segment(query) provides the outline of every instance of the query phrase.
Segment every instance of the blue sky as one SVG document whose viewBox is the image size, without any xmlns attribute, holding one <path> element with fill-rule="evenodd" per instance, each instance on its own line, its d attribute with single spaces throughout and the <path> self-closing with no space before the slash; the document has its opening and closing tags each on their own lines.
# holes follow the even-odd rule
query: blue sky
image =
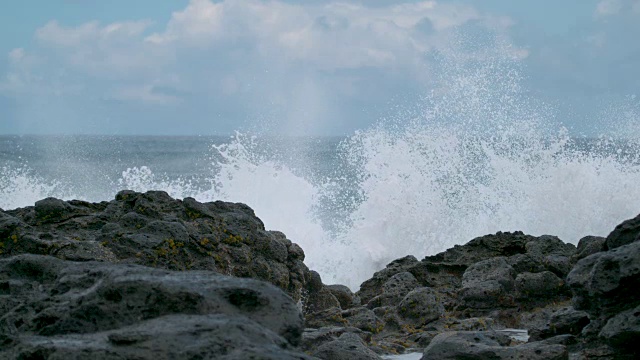
<svg viewBox="0 0 640 360">
<path fill-rule="evenodd" d="M 169 1 L 18 0 L 5 2 L 0 12 L 0 134 L 227 134 L 237 129 L 250 128 L 296 134 L 348 134 L 396 112 L 398 108 L 417 106 L 420 97 L 441 86 L 442 78 L 433 54 L 459 59 L 509 58 L 521 71 L 523 87 L 531 97 L 553 106 L 554 112 L 572 131 L 592 133 L 612 120 L 611 108 L 636 109 L 640 86 L 640 0 L 606 0 L 524 1 L 502 0 L 464 1 L 347 1 L 173 0 Z M 473 40 L 461 45 L 460 36 Z M 497 38 L 503 46 L 496 48 Z"/>
</svg>

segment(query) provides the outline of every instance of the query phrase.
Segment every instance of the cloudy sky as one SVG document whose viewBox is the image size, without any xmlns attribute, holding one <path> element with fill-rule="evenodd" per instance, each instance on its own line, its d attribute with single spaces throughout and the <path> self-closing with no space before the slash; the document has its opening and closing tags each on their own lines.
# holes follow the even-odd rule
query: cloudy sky
<svg viewBox="0 0 640 360">
<path fill-rule="evenodd" d="M 415 103 L 435 86 L 437 55 L 496 51 L 520 65 L 523 88 L 533 97 L 552 105 L 560 119 L 575 132 L 588 131 L 606 121 L 601 112 L 612 105 L 636 100 L 640 90 L 640 0 L 541 0 L 535 1 L 489 0 L 478 1 L 318 0 L 164 0 L 17 0 L 4 2 L 0 14 L 0 134 L 227 134 L 236 129 L 256 127 L 295 134 L 348 134 Z M 461 45 L 460 38 L 473 39 Z M 494 49 L 497 38 L 503 46 Z"/>
</svg>

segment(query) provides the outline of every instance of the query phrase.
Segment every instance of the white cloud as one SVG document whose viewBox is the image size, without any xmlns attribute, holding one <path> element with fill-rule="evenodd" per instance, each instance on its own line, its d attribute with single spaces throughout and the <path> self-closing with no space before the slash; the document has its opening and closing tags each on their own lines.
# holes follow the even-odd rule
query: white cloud
<svg viewBox="0 0 640 360">
<path fill-rule="evenodd" d="M 400 62 L 411 63 L 434 45 L 427 36 L 416 36 L 416 27 L 423 22 L 429 23 L 435 31 L 440 31 L 484 17 L 471 6 L 439 4 L 434 1 L 428 1 L 380 7 L 342 3 L 331 3 L 324 5 L 295 5 L 275 1 L 269 2 L 253 0 L 227 0 L 218 4 L 207 0 L 193 0 L 184 11 L 174 13 L 165 31 L 148 36 L 145 41 L 159 45 L 178 44 L 209 49 L 233 41 L 254 43 L 262 56 L 276 56 L 290 60 L 308 62 L 323 69 L 353 68 L 365 66 L 392 66 Z"/>
<path fill-rule="evenodd" d="M 151 23 L 146 21 L 112 23 L 103 26 L 96 22 L 89 22 L 76 27 L 66 27 L 55 21 L 51 21 L 36 31 L 36 38 L 43 49 L 48 49 L 52 51 L 48 56 L 50 60 L 55 57 L 62 61 L 63 65 L 86 72 L 88 75 L 112 79 L 117 78 L 126 78 L 157 69 L 157 62 L 161 57 L 156 56 L 155 49 L 146 46 L 141 40 L 145 32 Z"/>
<path fill-rule="evenodd" d="M 111 98 L 118 100 L 131 101 L 139 101 L 145 103 L 152 104 L 173 105 L 180 102 L 180 98 L 175 96 L 161 93 L 157 91 L 153 85 L 144 85 L 140 86 L 134 86 L 122 87 L 118 89 L 111 94 Z"/>
<path fill-rule="evenodd" d="M 509 18 L 487 15 L 468 5 L 429 1 L 402 3 L 385 6 L 372 6 L 367 3 L 334 2 L 319 4 L 306 4 L 256 0 L 191 0 L 184 9 L 173 13 L 168 23 L 154 33 L 150 32 L 150 22 L 145 20 L 105 24 L 90 22 L 77 26 L 68 26 L 52 20 L 35 32 L 35 47 L 13 50 L 11 71 L 0 83 L 0 90 L 6 93 L 19 93 L 26 99 L 30 93 L 44 100 L 44 93 L 48 92 L 57 99 L 66 95 L 76 103 L 82 102 L 78 97 L 91 97 L 92 101 L 115 100 L 131 105 L 142 104 L 157 108 L 161 105 L 199 113 L 241 107 L 242 111 L 271 112 L 284 121 L 295 122 L 301 117 L 337 118 L 342 104 L 381 100 L 394 96 L 394 89 L 418 89 L 433 78 L 426 55 L 433 50 L 445 51 L 452 46 L 452 35 L 457 27 L 472 24 L 503 34 L 514 24 Z M 523 59 L 529 55 L 528 49 L 509 48 L 514 58 Z M 26 62 L 28 57 L 38 60 Z"/>
<path fill-rule="evenodd" d="M 25 56 L 25 52 L 23 48 L 17 48 L 10 51 L 8 57 L 9 57 L 9 61 L 13 63 L 19 63 Z"/>
<path fill-rule="evenodd" d="M 148 21 L 125 22 L 119 23 L 113 23 L 106 26 L 101 26 L 97 21 L 89 22 L 76 27 L 68 27 L 62 26 L 56 21 L 51 21 L 36 31 L 36 38 L 44 44 L 65 47 L 71 47 L 85 44 L 90 41 L 103 41 L 107 42 L 112 41 L 125 40 L 139 36 L 152 24 Z"/>
<path fill-rule="evenodd" d="M 215 3 L 210 0 L 192 0 L 185 9 L 174 13 L 163 31 L 152 34 L 146 33 L 151 23 L 147 21 L 118 22 L 105 25 L 93 21 L 74 27 L 67 27 L 53 20 L 37 30 L 36 35 L 41 51 L 49 64 L 56 64 L 68 71 L 79 71 L 89 76 L 114 81 L 155 81 L 171 71 L 190 72 L 190 65 L 178 63 L 178 58 L 184 58 L 186 53 L 213 56 L 209 64 L 214 66 L 221 61 L 237 61 L 240 56 L 243 62 L 287 68 L 292 64 L 303 64 L 308 69 L 325 70 L 354 69 L 366 67 L 404 69 L 411 71 L 422 71 L 424 53 L 445 44 L 436 34 L 474 20 L 484 20 L 488 26 L 508 27 L 512 23 L 506 18 L 491 18 L 466 5 L 442 4 L 432 1 L 377 7 L 336 2 L 322 5 L 298 5 L 278 1 L 242 0 L 227 0 Z M 24 50 L 15 50 L 14 58 L 24 56 Z M 421 26 L 431 30 L 426 33 L 421 30 Z M 229 84 L 223 87 L 229 91 Z"/>
<path fill-rule="evenodd" d="M 605 45 L 606 41 L 606 36 L 605 32 L 602 32 L 602 31 L 595 34 L 588 36 L 587 35 L 586 41 L 591 44 L 597 48 L 601 48 Z"/>
<path fill-rule="evenodd" d="M 616 15 L 630 13 L 634 15 L 640 14 L 640 0 L 600 0 L 597 5 L 594 13 L 595 17 L 601 19 Z"/>
<path fill-rule="evenodd" d="M 613 15 L 620 13 L 623 7 L 623 3 L 622 0 L 602 0 L 596 5 L 595 16 L 598 17 L 605 17 Z"/>
</svg>

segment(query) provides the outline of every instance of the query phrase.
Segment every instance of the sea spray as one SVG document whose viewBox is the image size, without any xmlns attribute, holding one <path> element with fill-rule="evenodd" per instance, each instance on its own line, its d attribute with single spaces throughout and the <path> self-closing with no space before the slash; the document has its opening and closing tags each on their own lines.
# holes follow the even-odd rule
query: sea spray
<svg viewBox="0 0 640 360">
<path fill-rule="evenodd" d="M 609 124 L 619 124 L 600 136 L 590 138 L 572 136 L 555 117 L 554 109 L 532 98 L 523 88 L 519 64 L 498 48 L 497 57 L 486 53 L 470 57 L 442 54 L 436 63 L 437 75 L 433 87 L 410 114 L 396 117 L 359 131 L 339 143 L 332 140 L 302 141 L 284 138 L 264 138 L 238 134 L 226 141 L 214 141 L 201 156 L 209 158 L 208 162 L 186 167 L 162 145 L 171 140 L 144 138 L 144 145 L 130 153 L 152 151 L 159 156 L 155 160 L 170 170 L 179 165 L 181 170 L 168 173 L 140 160 L 136 165 L 121 167 L 115 176 L 99 171 L 101 182 L 91 183 L 85 180 L 92 175 L 84 166 L 82 183 L 74 183 L 73 173 L 61 178 L 43 176 L 36 162 L 3 164 L 0 176 L 0 207 L 5 209 L 33 205 L 34 201 L 49 196 L 97 201 L 107 200 L 120 189 L 144 190 L 164 190 L 176 198 L 191 196 L 200 201 L 222 200 L 248 203 L 269 229 L 282 231 L 305 250 L 307 266 L 320 272 L 325 283 L 342 283 L 354 288 L 393 259 L 410 254 L 420 258 L 488 233 L 518 230 L 534 235 L 552 234 L 575 244 L 584 235 L 606 235 L 610 228 L 640 212 L 640 143 L 629 129 L 620 135 L 620 128 L 631 129 L 638 122 L 637 99 L 629 98 L 625 105 L 606 109 Z M 122 152 L 114 151 L 117 157 L 107 157 L 104 163 L 128 164 Z M 320 151 L 331 155 L 313 156 Z M 184 138 L 182 142 L 202 139 Z"/>
<path fill-rule="evenodd" d="M 356 288 L 360 282 L 395 258 L 409 254 L 420 257 L 438 252 L 481 235 L 498 231 L 521 230 L 534 235 L 553 234 L 574 243 L 584 235 L 604 235 L 619 222 L 636 214 L 640 206 L 640 167 L 636 142 L 628 140 L 571 138 L 562 130 L 554 136 L 524 137 L 499 136 L 484 138 L 448 131 L 446 127 L 428 126 L 414 122 L 403 129 L 386 129 L 381 125 L 362 131 L 343 141 L 334 153 L 333 169 L 320 176 L 311 176 L 262 150 L 243 145 L 249 140 L 242 136 L 235 137 L 225 146 L 212 147 L 212 165 L 201 169 L 202 177 L 197 183 L 180 177 L 159 173 L 144 165 L 123 169 L 110 187 L 88 194 L 68 183 L 40 176 L 36 169 L 3 167 L 0 179 L 0 207 L 6 209 L 32 205 L 35 201 L 49 196 L 97 201 L 107 200 L 120 189 L 128 188 L 139 191 L 163 189 L 178 198 L 190 196 L 202 201 L 224 200 L 249 203 L 268 229 L 281 230 L 305 249 L 308 267 L 319 270 L 326 282 L 340 282 Z"/>
<path fill-rule="evenodd" d="M 60 198 L 70 198 L 70 193 L 64 189 L 62 185 L 57 180 L 46 181 L 37 175 L 25 165 L 18 165 L 18 167 L 10 167 L 9 165 L 0 167 L 0 208 L 11 209 L 24 206 L 33 205 L 34 202 L 50 196 L 56 196 Z"/>
</svg>

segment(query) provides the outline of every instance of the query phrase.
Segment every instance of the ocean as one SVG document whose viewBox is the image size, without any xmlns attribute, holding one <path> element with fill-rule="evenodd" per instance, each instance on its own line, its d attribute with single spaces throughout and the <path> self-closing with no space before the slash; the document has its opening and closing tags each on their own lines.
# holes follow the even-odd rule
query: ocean
<svg viewBox="0 0 640 360">
<path fill-rule="evenodd" d="M 249 204 L 268 229 L 281 231 L 305 250 L 307 265 L 321 274 L 324 283 L 342 283 L 356 290 L 361 282 L 393 260 L 409 254 L 422 258 L 489 233 L 519 230 L 532 235 L 552 234 L 574 244 L 585 235 L 606 235 L 619 223 L 640 213 L 640 160 L 639 114 L 633 106 L 609 109 L 606 126 L 585 137 L 568 130 L 551 107 L 534 99 L 521 87 L 521 75 L 507 64 L 491 63 L 444 72 L 442 86 L 427 93 L 414 109 L 399 111 L 397 115 L 342 137 L 285 136 L 272 133 L 242 131 L 230 136 L 22 136 L 0 135 L 0 209 L 30 206 L 43 197 L 96 201 L 111 200 L 119 190 L 164 190 L 175 198 L 193 197 L 200 201 L 224 200 Z"/>
<path fill-rule="evenodd" d="M 94 201 L 111 200 L 120 189 L 163 190 L 178 198 L 190 196 L 200 201 L 222 200 L 248 203 L 269 229 L 282 231 L 305 250 L 308 266 L 319 271 L 326 283 L 343 283 L 355 287 L 391 260 L 409 254 L 421 258 L 488 233 L 519 230 L 535 235 L 552 234 L 575 244 L 584 235 L 606 235 L 616 224 L 640 212 L 640 166 L 636 144 L 626 141 L 568 137 L 539 143 L 522 143 L 521 138 L 508 146 L 494 140 L 468 139 L 412 133 L 402 135 L 376 129 L 346 137 L 324 138 L 252 137 L 239 134 L 231 137 L 63 136 L 0 136 L 0 208 L 7 209 L 33 205 L 35 201 L 49 196 Z"/>
</svg>

